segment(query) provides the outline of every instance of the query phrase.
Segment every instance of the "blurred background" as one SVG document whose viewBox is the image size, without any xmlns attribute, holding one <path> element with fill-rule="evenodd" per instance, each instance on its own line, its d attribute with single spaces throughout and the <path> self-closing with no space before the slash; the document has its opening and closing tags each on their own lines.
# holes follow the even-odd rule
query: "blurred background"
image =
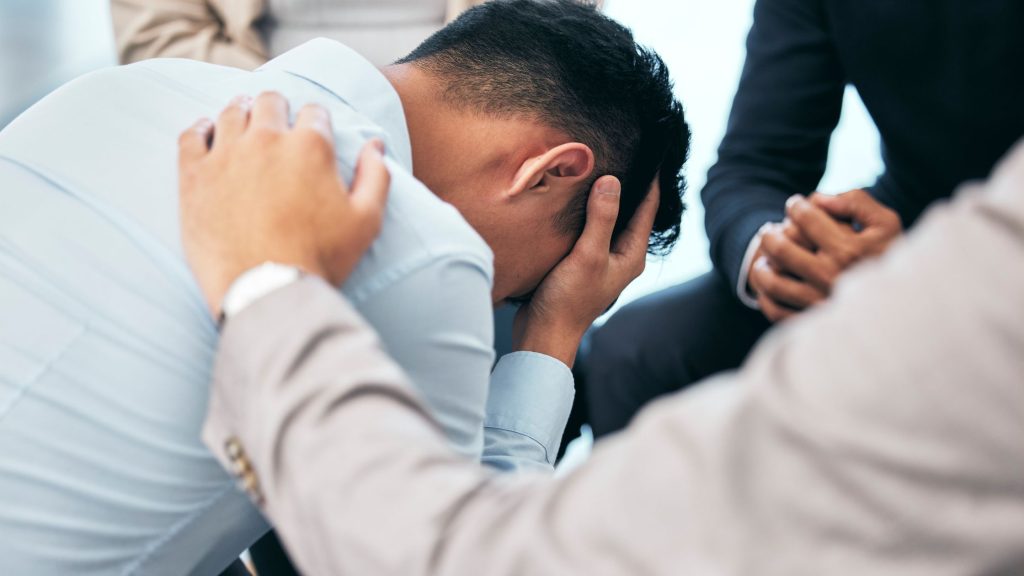
<svg viewBox="0 0 1024 576">
<path fill-rule="evenodd" d="M 672 71 L 694 135 L 691 159 L 687 169 L 690 185 L 682 241 L 670 257 L 652 260 L 643 276 L 628 289 L 619 302 L 619 306 L 649 292 L 686 280 L 710 269 L 699 194 L 726 125 L 731 99 L 738 81 L 744 56 L 744 40 L 751 21 L 753 0 L 605 0 L 605 13 L 632 28 L 639 40 L 660 53 Z M 0 0 L 0 128 L 50 91 L 81 74 L 117 63 L 108 0 Z M 870 184 L 881 170 L 878 135 L 854 91 L 848 92 L 841 125 L 834 136 L 829 170 L 821 186 L 822 191 L 837 192 Z"/>
</svg>

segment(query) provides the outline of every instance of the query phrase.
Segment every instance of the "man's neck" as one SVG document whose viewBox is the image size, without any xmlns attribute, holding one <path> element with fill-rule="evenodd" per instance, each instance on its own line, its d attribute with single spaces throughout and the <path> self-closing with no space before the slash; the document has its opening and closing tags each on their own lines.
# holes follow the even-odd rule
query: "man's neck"
<svg viewBox="0 0 1024 576">
<path fill-rule="evenodd" d="M 432 161 L 428 154 L 428 150 L 443 145 L 440 141 L 446 127 L 444 120 L 440 118 L 446 111 L 439 105 L 436 82 L 427 74 L 412 64 L 392 64 L 381 69 L 382 73 L 392 86 L 400 98 L 412 147 L 414 167 L 425 168 L 424 163 Z"/>
<path fill-rule="evenodd" d="M 380 71 L 397 92 L 401 99 L 403 92 L 408 92 L 411 85 L 416 83 L 414 76 L 418 71 L 410 64 L 392 64 L 380 68 Z"/>
<path fill-rule="evenodd" d="M 504 259 L 505 245 L 494 238 L 491 229 L 466 212 L 464 191 L 468 188 L 480 193 L 479 181 L 473 180 L 481 166 L 494 165 L 493 159 L 489 162 L 488 152 L 497 157 L 511 157 L 510 153 L 499 146 L 490 146 L 495 150 L 485 150 L 472 137 L 480 134 L 492 144 L 496 136 L 490 132 L 496 131 L 506 133 L 493 120 L 484 122 L 480 118 L 450 105 L 444 99 L 443 84 L 427 72 L 411 64 L 394 64 L 381 69 L 382 73 L 391 84 L 400 98 L 408 129 L 413 158 L 413 175 L 437 196 L 456 207 L 467 221 L 484 239 L 494 252 L 496 270 Z M 507 294 L 497 287 L 492 299 L 497 302 L 506 298 Z"/>
</svg>

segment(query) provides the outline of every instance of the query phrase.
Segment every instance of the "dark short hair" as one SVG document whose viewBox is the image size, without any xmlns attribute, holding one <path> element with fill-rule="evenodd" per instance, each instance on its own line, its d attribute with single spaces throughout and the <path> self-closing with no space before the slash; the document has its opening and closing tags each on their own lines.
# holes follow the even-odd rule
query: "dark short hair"
<svg viewBox="0 0 1024 576">
<path fill-rule="evenodd" d="M 656 178 L 660 186 L 660 206 L 649 242 L 649 253 L 668 253 L 678 238 L 685 185 L 682 169 L 688 155 L 690 134 L 681 105 L 675 97 L 668 69 L 656 53 L 637 45 L 630 30 L 599 12 L 592 4 L 571 0 L 491 0 L 470 10 L 425 41 L 399 63 L 411 63 L 445 80 L 445 98 L 455 106 L 470 106 L 485 113 L 509 117 L 529 116 L 566 134 L 594 150 L 596 165 L 592 178 L 573 203 L 557 217 L 566 231 L 579 232 L 584 225 L 588 191 L 596 178 L 608 174 L 618 177 L 623 184 L 616 233 L 624 229 Z"/>
</svg>

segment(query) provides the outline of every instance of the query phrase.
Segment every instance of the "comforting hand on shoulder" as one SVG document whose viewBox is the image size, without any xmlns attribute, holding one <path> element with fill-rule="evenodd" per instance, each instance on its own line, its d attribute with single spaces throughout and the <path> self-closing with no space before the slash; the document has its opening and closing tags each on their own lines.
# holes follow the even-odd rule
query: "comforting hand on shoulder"
<svg viewBox="0 0 1024 576">
<path fill-rule="evenodd" d="M 295 266 L 338 285 L 346 278 L 379 231 L 390 180 L 378 143 L 372 142 L 364 148 L 350 193 L 337 171 L 330 117 L 322 107 L 310 105 L 300 109 L 293 128 L 289 126 L 288 102 L 276 93 L 265 93 L 253 100 L 242 97 L 232 101 L 215 122 L 200 120 L 182 134 L 179 140 L 179 171 L 181 232 L 186 255 L 213 315 L 218 317 L 223 296 L 237 277 L 249 269 L 268 261 Z"/>
</svg>

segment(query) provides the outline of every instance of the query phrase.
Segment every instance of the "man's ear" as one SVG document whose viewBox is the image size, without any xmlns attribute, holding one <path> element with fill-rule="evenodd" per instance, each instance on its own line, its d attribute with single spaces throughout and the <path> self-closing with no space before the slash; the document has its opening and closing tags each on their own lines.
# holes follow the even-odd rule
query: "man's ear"
<svg viewBox="0 0 1024 576">
<path fill-rule="evenodd" d="M 516 196 L 525 192 L 545 192 L 576 188 L 591 177 L 595 164 L 594 155 L 590 147 L 578 142 L 559 145 L 538 156 L 532 157 L 524 161 L 516 175 L 508 196 Z"/>
</svg>

